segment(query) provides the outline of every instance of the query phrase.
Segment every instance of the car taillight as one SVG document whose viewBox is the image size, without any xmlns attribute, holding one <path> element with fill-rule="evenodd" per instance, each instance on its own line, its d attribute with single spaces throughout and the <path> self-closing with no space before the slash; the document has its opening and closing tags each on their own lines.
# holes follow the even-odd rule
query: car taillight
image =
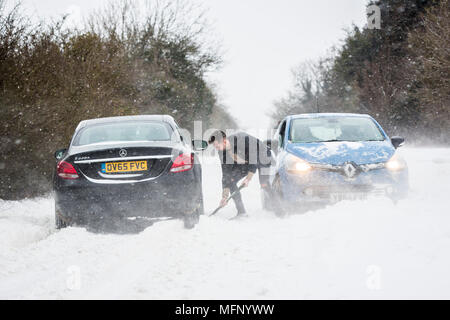
<svg viewBox="0 0 450 320">
<path fill-rule="evenodd" d="M 193 154 L 187 155 L 189 154 L 180 154 L 175 160 L 170 170 L 170 172 L 171 172 L 175 173 L 188 171 L 192 169 L 193 167 L 194 162 L 194 158 Z"/>
<path fill-rule="evenodd" d="M 57 172 L 58 176 L 64 179 L 73 180 L 80 178 L 76 170 L 73 166 L 73 165 L 65 161 L 62 161 L 58 163 L 57 168 Z"/>
</svg>

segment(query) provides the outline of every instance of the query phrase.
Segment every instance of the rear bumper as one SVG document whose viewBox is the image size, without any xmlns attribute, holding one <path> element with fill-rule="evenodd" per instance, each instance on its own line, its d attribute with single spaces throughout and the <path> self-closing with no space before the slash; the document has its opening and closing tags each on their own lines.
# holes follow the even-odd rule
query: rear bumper
<svg viewBox="0 0 450 320">
<path fill-rule="evenodd" d="M 192 172 L 172 174 L 165 174 L 156 180 L 132 184 L 93 185 L 80 181 L 80 186 L 72 183 L 68 185 L 55 187 L 55 205 L 57 213 L 61 215 L 63 219 L 75 224 L 86 224 L 92 219 L 140 217 L 178 217 L 195 212 L 202 204 L 202 196 L 201 181 L 197 180 Z"/>
</svg>

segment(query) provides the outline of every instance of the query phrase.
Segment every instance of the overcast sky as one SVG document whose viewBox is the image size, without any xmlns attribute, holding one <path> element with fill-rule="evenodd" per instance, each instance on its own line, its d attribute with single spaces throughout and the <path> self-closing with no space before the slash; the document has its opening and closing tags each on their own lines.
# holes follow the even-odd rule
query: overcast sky
<svg viewBox="0 0 450 320">
<path fill-rule="evenodd" d="M 217 84 L 221 100 L 239 121 L 244 128 L 263 128 L 269 124 L 267 113 L 271 110 L 273 101 L 283 96 L 292 85 L 291 69 L 303 61 L 310 59 L 314 60 L 327 54 L 333 45 L 338 45 L 345 35 L 344 29 L 350 27 L 353 22 L 360 27 L 366 24 L 365 5 L 367 1 L 361 0 L 196 0 L 204 3 L 205 7 L 209 9 L 208 16 L 214 25 L 214 31 L 222 41 L 225 61 L 224 67 L 209 77 Z M 69 12 L 72 16 L 72 23 L 77 23 L 83 15 L 98 7 L 108 0 L 21 0 L 25 7 L 33 13 L 43 17 L 56 16 Z"/>
</svg>

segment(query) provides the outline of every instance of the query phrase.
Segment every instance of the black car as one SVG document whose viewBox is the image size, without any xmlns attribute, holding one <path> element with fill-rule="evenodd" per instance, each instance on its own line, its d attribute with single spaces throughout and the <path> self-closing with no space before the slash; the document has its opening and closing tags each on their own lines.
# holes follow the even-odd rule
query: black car
<svg viewBox="0 0 450 320">
<path fill-rule="evenodd" d="M 96 119 L 83 121 L 78 125 L 68 149 L 56 151 L 55 156 L 58 161 L 55 169 L 54 180 L 56 227 L 61 228 L 74 225 L 85 226 L 96 223 L 114 221 L 127 221 L 135 219 L 149 219 L 167 217 L 184 219 L 186 228 L 194 227 L 203 211 L 202 180 L 202 169 L 195 152 L 208 147 L 205 141 L 184 141 L 178 126 L 172 117 L 168 116 L 145 115 Z"/>
</svg>

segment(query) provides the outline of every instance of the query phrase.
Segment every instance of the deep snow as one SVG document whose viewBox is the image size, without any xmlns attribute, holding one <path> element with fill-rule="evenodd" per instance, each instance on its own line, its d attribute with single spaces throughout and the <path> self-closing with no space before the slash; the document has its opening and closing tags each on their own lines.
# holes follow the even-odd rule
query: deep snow
<svg viewBox="0 0 450 320">
<path fill-rule="evenodd" d="M 0 299 L 27 298 L 88 299 L 97 298 L 144 299 L 241 299 L 376 298 L 450 298 L 450 212 L 448 208 L 450 181 L 450 149 L 407 148 L 402 150 L 410 167 L 411 189 L 409 199 L 394 205 L 389 199 L 373 199 L 362 201 L 340 203 L 315 212 L 279 219 L 261 209 L 257 180 L 242 194 L 251 215 L 249 219 L 242 221 L 228 221 L 235 211 L 233 204 L 213 218 L 203 217 L 198 227 L 191 231 L 183 230 L 181 221 L 167 221 L 153 225 L 140 234 L 130 235 L 111 235 L 93 234 L 77 227 L 55 232 L 53 225 L 53 199 L 47 198 L 15 202 L 0 201 Z M 220 200 L 220 168 L 217 163 L 204 166 L 204 187 L 206 212 L 211 212 Z"/>
</svg>

